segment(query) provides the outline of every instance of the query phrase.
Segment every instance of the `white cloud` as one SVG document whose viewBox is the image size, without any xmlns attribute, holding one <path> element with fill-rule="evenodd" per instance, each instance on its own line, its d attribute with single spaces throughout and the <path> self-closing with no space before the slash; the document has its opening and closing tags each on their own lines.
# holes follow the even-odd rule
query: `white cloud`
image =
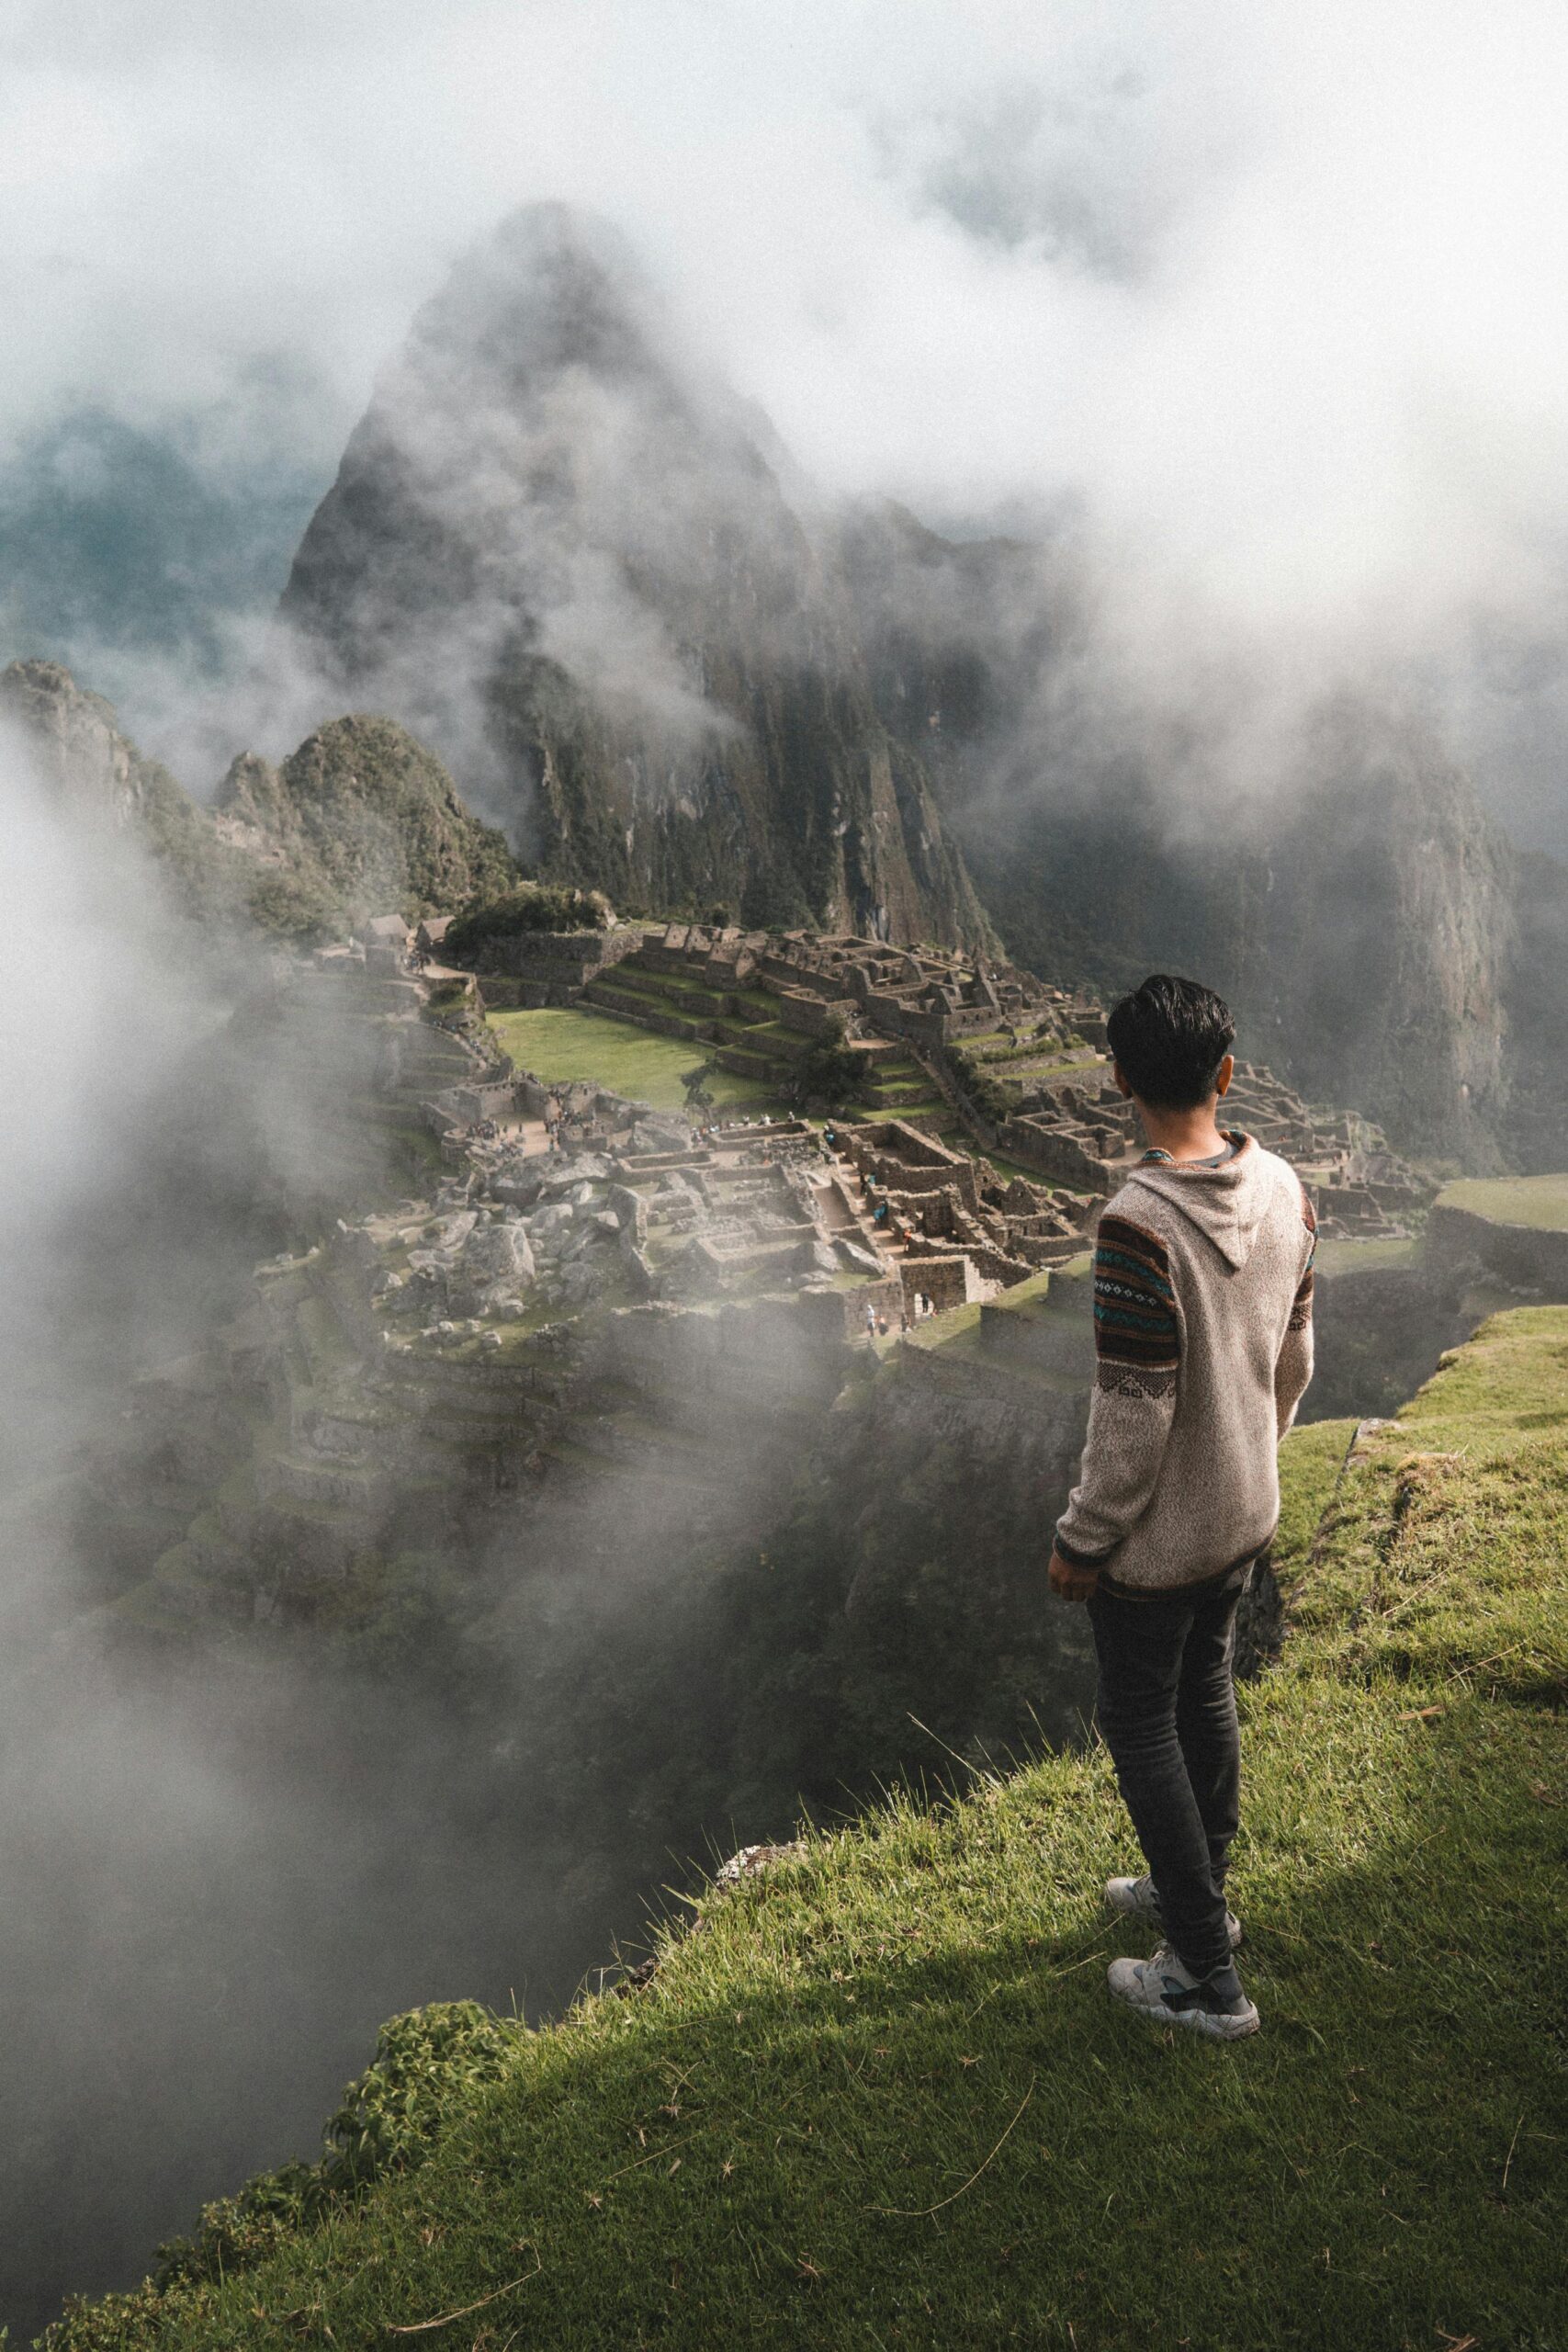
<svg viewBox="0 0 1568 2352">
<path fill-rule="evenodd" d="M 1133 638 L 1311 635 L 1328 659 L 1375 634 L 1384 653 L 1430 658 L 1483 618 L 1507 637 L 1556 610 L 1568 518 L 1568 323 L 1561 296 L 1568 236 L 1568 17 L 1540 0 L 1155 6 L 1032 10 L 987 0 L 327 0 L 256 12 L 179 0 L 27 8 L 5 40 L 15 141 L 0 141 L 0 302 L 28 328 L 14 353 L 3 430 L 85 389 L 141 413 L 215 400 L 245 358 L 288 351 L 321 378 L 327 447 L 455 254 L 514 203 L 557 196 L 607 212 L 646 254 L 702 344 L 829 492 L 885 490 L 950 518 L 1082 502 Z"/>
</svg>

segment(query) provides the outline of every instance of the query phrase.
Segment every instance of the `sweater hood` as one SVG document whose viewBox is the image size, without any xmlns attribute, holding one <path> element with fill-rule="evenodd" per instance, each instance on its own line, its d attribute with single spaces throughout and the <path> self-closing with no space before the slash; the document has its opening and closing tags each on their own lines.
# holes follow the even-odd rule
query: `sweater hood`
<svg viewBox="0 0 1568 2352">
<path fill-rule="evenodd" d="M 1247 1264 L 1276 1188 L 1280 1163 L 1242 1131 L 1226 1131 L 1240 1148 L 1233 1158 L 1217 1165 L 1156 1161 L 1139 1166 L 1127 1180 L 1128 1188 L 1139 1187 L 1153 1193 L 1184 1217 L 1210 1241 L 1229 1267 L 1239 1270 Z"/>
</svg>

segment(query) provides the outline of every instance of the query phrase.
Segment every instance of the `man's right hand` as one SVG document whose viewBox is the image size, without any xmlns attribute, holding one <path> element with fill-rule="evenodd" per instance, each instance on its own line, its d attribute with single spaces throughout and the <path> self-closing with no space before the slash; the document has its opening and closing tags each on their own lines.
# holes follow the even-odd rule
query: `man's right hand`
<svg viewBox="0 0 1568 2352">
<path fill-rule="evenodd" d="M 1086 1602 L 1097 1588 L 1099 1572 L 1097 1568 L 1079 1566 L 1066 1560 L 1054 1544 L 1048 1566 L 1049 1580 L 1054 1590 L 1064 1600 L 1075 1603 Z"/>
</svg>

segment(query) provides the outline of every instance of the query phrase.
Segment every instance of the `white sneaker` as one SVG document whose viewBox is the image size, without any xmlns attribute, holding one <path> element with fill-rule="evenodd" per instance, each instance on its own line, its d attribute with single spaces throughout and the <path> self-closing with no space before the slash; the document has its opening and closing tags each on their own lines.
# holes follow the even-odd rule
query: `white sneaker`
<svg viewBox="0 0 1568 2352">
<path fill-rule="evenodd" d="M 1159 1924 L 1162 1917 L 1157 1894 L 1151 1875 L 1139 1877 L 1113 1877 L 1105 1883 L 1105 1901 L 1110 1909 L 1120 1914 L 1145 1917 Z M 1225 1916 L 1227 1930 L 1232 1950 L 1237 1949 L 1243 1941 L 1243 1930 L 1239 1920 L 1227 1909 Z"/>
<path fill-rule="evenodd" d="M 1259 2012 L 1244 1993 L 1233 1964 L 1204 1980 L 1194 1977 L 1168 1947 L 1161 1946 L 1148 1962 L 1120 1958 L 1109 1967 L 1108 1984 L 1113 1997 L 1155 2018 L 1190 2029 L 1208 2037 L 1228 2041 L 1245 2038 L 1259 2030 Z"/>
</svg>

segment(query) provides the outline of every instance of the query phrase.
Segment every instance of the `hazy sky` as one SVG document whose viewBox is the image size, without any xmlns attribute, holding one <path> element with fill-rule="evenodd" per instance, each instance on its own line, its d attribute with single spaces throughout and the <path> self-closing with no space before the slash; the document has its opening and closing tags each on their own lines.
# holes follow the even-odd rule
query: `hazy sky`
<svg viewBox="0 0 1568 2352">
<path fill-rule="evenodd" d="M 457 252 L 517 201 L 558 196 L 597 206 L 632 236 L 706 348 L 829 490 L 891 490 L 938 520 L 1017 515 L 1064 502 L 1090 516 L 1122 631 L 1183 662 L 1202 628 L 1318 660 L 1337 646 L 1451 662 L 1481 646 L 1488 685 L 1552 707 L 1565 626 L 1562 551 L 1567 540 L 1568 11 L 1527 0 L 1029 6 L 1014 0 L 10 0 L 0 39 L 0 302 L 11 322 L 0 435 L 88 398 L 143 420 L 197 413 L 211 437 L 277 438 L 287 458 L 327 469 L 377 368 Z"/>
</svg>

